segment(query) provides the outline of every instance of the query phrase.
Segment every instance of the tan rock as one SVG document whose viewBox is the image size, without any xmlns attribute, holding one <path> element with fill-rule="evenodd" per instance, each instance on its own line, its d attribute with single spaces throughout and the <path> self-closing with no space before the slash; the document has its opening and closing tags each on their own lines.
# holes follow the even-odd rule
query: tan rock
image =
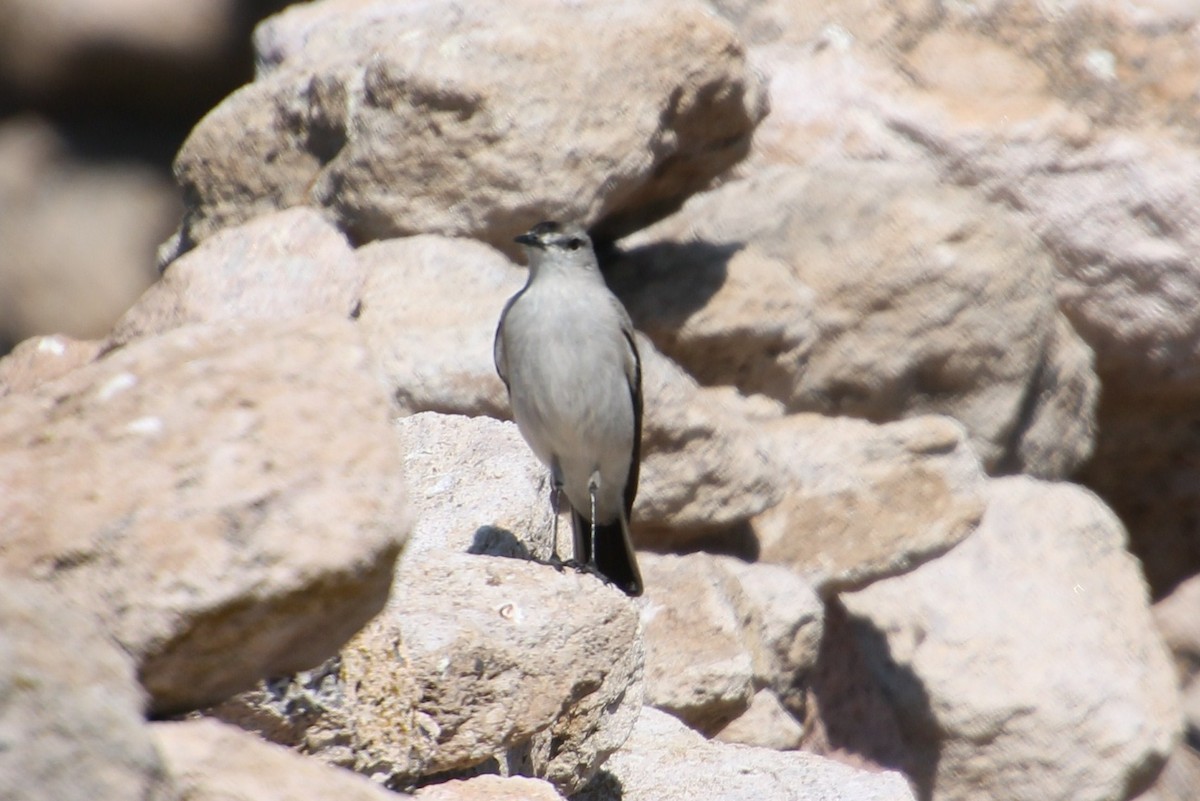
<svg viewBox="0 0 1200 801">
<path fill-rule="evenodd" d="M 0 583 L 0 732 L 0 797 L 13 801 L 78 798 L 112 801 L 135 798 L 151 801 L 172 801 L 178 797 L 141 716 L 145 697 L 136 682 L 132 660 L 101 631 L 91 612 L 46 587 L 8 575 Z"/>
<path fill-rule="evenodd" d="M 733 597 L 741 591 L 736 580 L 707 554 L 673 555 L 644 554 L 639 558 L 646 587 L 644 610 L 646 638 L 646 704 L 674 715 L 691 727 L 711 736 L 746 710 L 754 694 L 754 658 Z"/>
<path fill-rule="evenodd" d="M 804 716 L 805 696 L 811 671 L 816 665 L 824 635 L 825 606 L 810 583 L 792 569 L 760 562 L 748 563 L 732 558 L 717 558 L 717 564 L 735 578 L 741 592 L 734 595 L 743 632 L 750 646 L 754 664 L 756 686 L 770 688 L 774 696 L 785 704 L 793 715 Z"/>
<path fill-rule="evenodd" d="M 70 153 L 68 145 L 47 122 L 30 117 L 20 117 L 0 123 L 0 246 L 0 351 L 33 335 L 62 333 L 75 338 L 99 338 L 154 279 L 154 248 L 178 220 L 178 201 L 168 179 L 147 167 L 130 164 L 89 163 Z M 7 16 L 0 40 L 12 29 Z"/>
<path fill-rule="evenodd" d="M 424 412 L 396 419 L 394 427 L 405 462 L 405 478 L 415 523 L 399 564 L 448 552 L 468 552 L 528 559 L 549 559 L 552 521 L 549 471 L 535 458 L 513 423 L 487 418 Z M 560 522 L 560 555 L 565 559 L 572 555 L 569 522 L 565 515 Z"/>
<path fill-rule="evenodd" d="M 419 788 L 414 796 L 421 801 L 562 801 L 563 797 L 547 781 L 522 777 L 504 777 L 489 775 L 483 775 L 468 779 L 454 780 Z"/>
<path fill-rule="evenodd" d="M 386 425 L 387 406 L 370 371 L 367 354 L 351 323 L 327 318 L 308 318 L 284 324 L 190 326 L 131 345 L 29 393 L 7 396 L 0 404 L 0 541 L 6 542 L 0 569 L 29 575 L 96 606 L 109 633 L 134 657 L 155 711 L 166 712 L 218 701 L 266 676 L 309 667 L 328 657 L 383 605 L 393 565 L 409 526 L 403 507 L 402 466 Z"/>
<path fill-rule="evenodd" d="M 951 552 L 909 574 L 841 597 L 858 624 L 859 639 L 877 680 L 886 687 L 910 746 L 936 756 L 914 775 L 920 792 L 946 798 L 1042 799 L 1057 796 L 1084 799 L 1117 799 L 1155 775 L 1174 746 L 1180 727 L 1178 690 L 1166 649 L 1154 628 L 1138 566 L 1125 549 L 1121 523 L 1092 495 L 1075 487 L 1017 478 L 992 481 L 988 510 L 975 533 Z"/>
<path fill-rule="evenodd" d="M 217 709 L 218 715 L 399 787 L 425 776 L 471 768 L 495 759 L 517 773 L 545 778 L 569 795 L 587 783 L 607 757 L 625 741 L 641 706 L 643 649 L 636 607 L 625 595 L 589 576 L 526 561 L 446 551 L 407 562 L 398 576 L 389 607 L 345 647 L 338 661 L 291 681 L 271 683 Z"/>
<path fill-rule="evenodd" d="M 976 528 L 985 506 L 985 480 L 977 459 L 968 447 L 961 426 L 947 418 L 921 417 L 881 426 L 845 418 L 833 419 L 810 415 L 794 415 L 763 426 L 763 436 L 789 489 L 782 502 L 753 520 L 763 562 L 788 566 L 802 575 L 824 596 L 867 585 L 874 581 L 905 572 L 949 550 Z"/>
<path fill-rule="evenodd" d="M 255 38 L 261 69 L 258 80 L 223 101 L 192 133 L 176 161 L 176 173 L 190 202 L 175 252 L 269 208 L 306 204 L 328 207 L 357 242 L 422 233 L 470 236 L 515 253 L 512 237 L 546 216 L 581 220 L 604 238 L 614 238 L 668 212 L 746 154 L 754 126 L 767 113 L 762 89 L 730 27 L 695 3 L 666 0 L 644 5 L 559 5 L 536 2 L 466 5 L 450 16 L 436 6 L 344 0 L 294 7 L 261 25 Z M 596 66 L 621 62 L 619 72 Z"/>
<path fill-rule="evenodd" d="M 8 354 L 0 358 L 0 397 L 12 393 L 26 392 L 42 384 L 60 377 L 74 369 L 92 361 L 102 350 L 103 342 L 96 340 L 76 340 L 64 335 L 51 335 L 30 338 L 21 343 Z"/>
<path fill-rule="evenodd" d="M 734 743 L 778 750 L 797 750 L 803 740 L 803 729 L 799 722 L 784 708 L 775 694 L 768 689 L 761 689 L 754 695 L 745 711 L 715 734 L 714 739 L 728 743 Z"/>
<path fill-rule="evenodd" d="M 412 796 L 398 795 L 363 777 L 331 767 L 238 729 L 210 719 L 153 724 L 153 732 L 170 774 L 187 801 L 228 801 L 232 799 L 253 799 L 257 801 L 312 801 L 323 798 L 336 798 L 345 801 L 394 801 Z"/>
<path fill-rule="evenodd" d="M 313 209 L 291 209 L 261 217 L 243 225 L 223 231 L 175 262 L 149 290 L 118 320 L 110 337 L 111 344 L 120 345 L 141 337 L 156 334 L 187 324 L 244 320 L 281 320 L 319 313 L 348 318 L 361 293 L 364 275 L 346 239 Z"/>
<path fill-rule="evenodd" d="M 471 240 L 434 236 L 416 236 L 372 243 L 356 251 L 357 263 L 367 276 L 358 322 L 377 360 L 382 377 L 400 413 L 435 411 L 472 415 L 509 416 L 507 392 L 493 365 L 494 331 L 506 301 L 524 285 L 528 274 L 492 248 Z"/>
<path fill-rule="evenodd" d="M 968 191 L 939 184 L 931 170 L 914 164 L 841 164 L 835 166 L 770 168 L 692 199 L 680 213 L 626 240 L 625 270 L 652 278 L 622 292 L 635 322 L 668 356 L 709 383 L 734 384 L 746 394 L 761 392 L 779 399 L 787 408 L 886 420 L 932 413 L 953 416 L 966 424 L 973 443 L 989 468 L 1058 476 L 1070 471 L 1090 452 L 1092 411 L 1098 387 L 1085 351 L 1059 319 L 1053 297 L 1053 264 L 1013 214 L 981 202 Z M 695 331 L 678 325 L 681 312 L 705 306 Z M 766 280 L 766 299 L 745 305 L 746 286 Z M 745 354 L 728 364 L 708 358 L 716 338 L 721 351 Z M 1058 431 L 1057 446 L 1051 450 L 1045 430 Z M 724 333 L 714 333 L 713 320 L 724 320 Z M 734 271 L 750 274 L 726 279 Z"/>
<path fill-rule="evenodd" d="M 605 768 L 613 775 L 608 782 L 598 782 L 573 798 L 579 801 L 600 801 L 611 798 L 615 788 L 629 801 L 674 801 L 682 797 L 729 801 L 752 798 L 803 801 L 836 798 L 848 801 L 912 801 L 914 796 L 899 773 L 867 773 L 815 755 L 707 741 L 665 713 L 649 708 L 644 710 L 627 745 L 611 757 Z"/>
<path fill-rule="evenodd" d="M 634 538 L 653 542 L 660 547 L 682 544 L 746 521 L 779 501 L 783 488 L 751 424 L 720 390 L 710 391 L 699 387 L 679 366 L 661 354 L 645 337 L 637 336 L 642 366 L 644 411 L 640 489 L 634 508 L 635 532 L 639 525 L 650 531 Z"/>
<path fill-rule="evenodd" d="M 769 688 L 775 698 L 785 697 L 801 715 L 807 673 L 816 662 L 822 632 L 823 605 L 804 579 L 781 566 L 749 564 L 733 558 L 699 553 L 682 556 L 644 553 L 639 556 L 646 581 L 646 598 L 642 613 L 646 634 L 646 704 L 669 712 L 704 734 L 714 734 L 745 714 L 760 689 Z M 790 736 L 791 725 L 784 723 L 782 733 L 764 731 L 763 736 L 779 739 Z"/>
</svg>

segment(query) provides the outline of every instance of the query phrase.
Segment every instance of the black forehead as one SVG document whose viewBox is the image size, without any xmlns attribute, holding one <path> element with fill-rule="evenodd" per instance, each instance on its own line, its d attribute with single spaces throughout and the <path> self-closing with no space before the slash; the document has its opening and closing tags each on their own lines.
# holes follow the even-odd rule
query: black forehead
<svg viewBox="0 0 1200 801">
<path fill-rule="evenodd" d="M 544 221 L 537 224 L 530 229 L 530 233 L 541 236 L 560 233 L 562 232 L 563 228 L 562 224 L 556 221 Z"/>
</svg>

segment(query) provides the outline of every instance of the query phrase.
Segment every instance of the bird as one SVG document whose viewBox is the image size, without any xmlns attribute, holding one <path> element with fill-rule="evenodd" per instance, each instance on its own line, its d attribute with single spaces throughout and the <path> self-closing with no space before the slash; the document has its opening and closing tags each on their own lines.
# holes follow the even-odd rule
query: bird
<svg viewBox="0 0 1200 801">
<path fill-rule="evenodd" d="M 622 304 L 606 285 L 587 229 L 578 224 L 544 221 L 514 239 L 526 253 L 530 272 L 525 285 L 504 305 L 494 338 L 495 369 L 506 386 L 516 426 L 536 456 L 550 470 L 553 523 L 551 562 L 594 573 L 632 597 L 643 594 L 643 584 L 630 533 L 630 520 L 639 478 L 643 404 L 641 364 L 631 319 Z M 561 495 L 569 503 L 573 534 L 573 559 L 563 564 L 556 555 Z"/>
</svg>

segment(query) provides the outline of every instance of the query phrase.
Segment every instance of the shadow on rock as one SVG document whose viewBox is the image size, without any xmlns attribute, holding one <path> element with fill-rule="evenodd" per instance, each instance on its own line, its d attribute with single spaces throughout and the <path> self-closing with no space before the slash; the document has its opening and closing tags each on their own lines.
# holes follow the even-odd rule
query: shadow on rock
<svg viewBox="0 0 1200 801">
<path fill-rule="evenodd" d="M 602 249 L 598 256 L 610 287 L 626 306 L 635 325 L 643 329 L 648 325 L 668 329 L 680 326 L 693 314 L 705 306 L 727 281 L 729 261 L 745 246 L 740 243 L 716 243 L 704 241 L 678 242 L 665 241 L 633 248 L 624 252 L 613 249 Z M 671 291 L 653 291 L 658 284 Z"/>
</svg>

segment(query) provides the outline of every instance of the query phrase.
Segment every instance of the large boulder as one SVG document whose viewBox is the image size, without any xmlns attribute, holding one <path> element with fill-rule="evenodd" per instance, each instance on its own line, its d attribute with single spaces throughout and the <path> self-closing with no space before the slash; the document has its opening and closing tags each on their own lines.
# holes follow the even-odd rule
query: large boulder
<svg viewBox="0 0 1200 801">
<path fill-rule="evenodd" d="M 241 326 L 189 326 L 135 343 L 24 394 L 11 394 L 0 401 L 0 571 L 32 576 L 95 606 L 106 629 L 134 659 L 156 712 L 178 711 L 220 700 L 270 675 L 311 667 L 331 655 L 385 604 L 395 560 L 411 523 L 405 514 L 401 459 L 391 442 L 386 401 L 373 376 L 366 350 L 350 322 L 319 317 Z"/>
<path fill-rule="evenodd" d="M 261 70 L 257 80 L 230 96 L 197 126 L 178 155 L 175 172 L 189 201 L 182 227 L 163 255 L 169 259 L 222 228 L 268 210 L 302 204 L 326 207 L 357 242 L 428 232 L 473 237 L 514 252 L 512 237 L 548 215 L 579 220 L 612 239 L 671 211 L 748 152 L 751 132 L 767 111 L 762 84 L 748 66 L 732 28 L 698 4 L 677 0 L 640 4 L 468 3 L 449 13 L 442 6 L 384 0 L 329 0 L 294 7 L 259 26 L 255 41 Z"/>
</svg>

